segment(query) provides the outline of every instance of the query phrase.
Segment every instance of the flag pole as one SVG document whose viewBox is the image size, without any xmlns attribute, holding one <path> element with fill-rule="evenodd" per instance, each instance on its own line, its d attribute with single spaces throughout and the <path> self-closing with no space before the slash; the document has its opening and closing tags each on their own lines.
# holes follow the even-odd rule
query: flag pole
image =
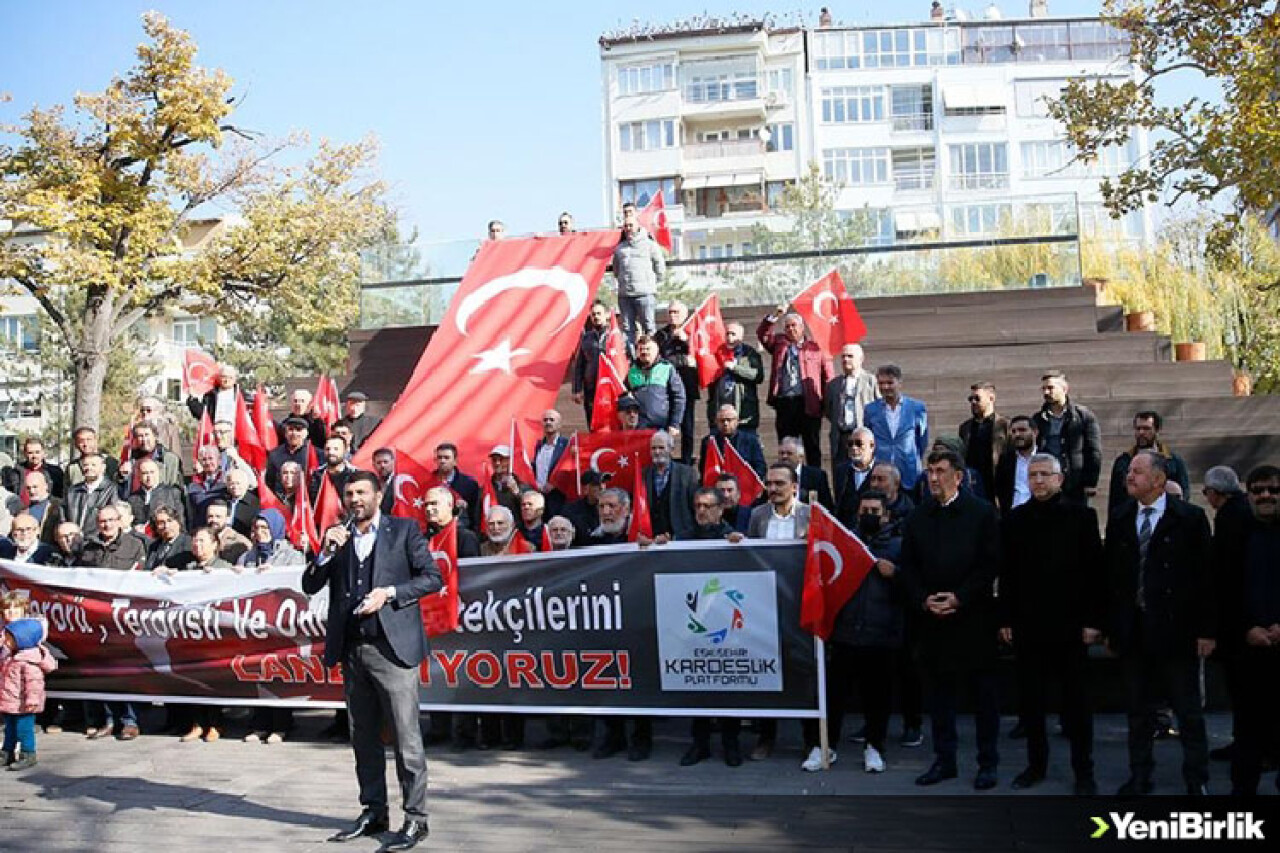
<svg viewBox="0 0 1280 853">
<path fill-rule="evenodd" d="M 821 758 L 821 767 L 824 771 L 830 768 L 829 753 L 829 739 L 825 661 L 825 644 L 821 637 L 815 635 L 814 644 L 817 672 L 819 715 L 818 723 L 819 743 Z M 810 508 L 818 504 L 817 492 L 812 490 L 808 494 Z"/>
</svg>

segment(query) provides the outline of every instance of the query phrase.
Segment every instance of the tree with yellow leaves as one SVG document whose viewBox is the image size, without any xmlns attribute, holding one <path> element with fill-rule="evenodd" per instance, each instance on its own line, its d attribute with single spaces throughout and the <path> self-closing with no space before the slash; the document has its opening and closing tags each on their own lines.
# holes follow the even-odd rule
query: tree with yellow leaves
<svg viewBox="0 0 1280 853">
<path fill-rule="evenodd" d="M 236 322 L 274 313 L 289 317 L 298 332 L 323 336 L 340 332 L 356 318 L 359 251 L 389 237 L 394 229 L 381 182 L 370 175 L 375 149 L 371 140 L 349 145 L 320 144 L 301 164 L 281 165 L 282 154 L 300 148 L 301 136 L 270 144 L 233 124 L 232 79 L 221 71 L 198 67 L 194 40 L 157 13 L 143 17 L 147 41 L 138 47 L 136 65 L 100 93 L 76 95 L 72 120 L 61 107 L 31 110 L 20 125 L 4 127 L 18 142 L 0 148 L 0 280 L 9 279 L 39 302 L 57 340 L 69 353 L 75 377 L 74 424 L 98 427 L 109 351 L 124 342 L 131 326 L 147 315 L 178 306 Z M 213 210 L 222 215 L 209 227 Z"/>
<path fill-rule="evenodd" d="M 1059 99 L 1048 102 L 1050 114 L 1064 124 L 1069 139 L 1084 160 L 1090 159 L 1106 146 L 1126 143 L 1138 127 L 1155 133 L 1149 156 L 1101 185 L 1105 202 L 1115 217 L 1158 201 L 1165 188 L 1173 190 L 1173 203 L 1186 198 L 1203 203 L 1229 199 L 1233 208 L 1218 219 L 1209 235 L 1208 250 L 1215 255 L 1231 253 L 1236 228 L 1243 214 L 1274 211 L 1280 190 L 1280 92 L 1275 71 L 1280 64 L 1280 19 L 1276 0 L 1106 0 L 1102 17 L 1129 36 L 1133 62 L 1140 71 L 1138 79 L 1121 82 L 1092 78 L 1073 79 Z M 1155 95 L 1157 82 L 1193 78 L 1221 93 L 1221 101 L 1197 97 L 1175 104 L 1162 104 Z"/>
</svg>

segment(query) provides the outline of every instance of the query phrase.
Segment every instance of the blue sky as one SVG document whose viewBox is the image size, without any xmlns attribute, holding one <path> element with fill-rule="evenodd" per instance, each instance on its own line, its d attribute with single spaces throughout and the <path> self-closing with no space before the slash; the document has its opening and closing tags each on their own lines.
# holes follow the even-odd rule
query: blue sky
<svg viewBox="0 0 1280 853">
<path fill-rule="evenodd" d="M 236 123 L 277 137 L 301 129 L 318 138 L 351 141 L 372 133 L 381 143 L 380 169 L 407 231 L 416 227 L 423 241 L 479 237 L 488 218 L 503 218 L 513 232 L 551 230 L 561 209 L 574 212 L 582 226 L 603 221 L 600 34 L 640 16 L 646 21 L 669 21 L 696 13 L 805 13 L 812 24 L 820 5 L 783 7 L 776 3 L 657 0 L 628 5 L 596 2 L 521 2 L 447 3 L 382 0 L 366 3 L 288 0 L 230 0 L 179 2 L 119 0 L 0 0 L 0 91 L 12 95 L 12 103 L 0 106 L 0 121 L 14 121 L 33 104 L 68 103 L 74 91 L 95 91 L 132 64 L 144 10 L 156 8 L 195 37 L 203 65 L 222 68 L 236 80 L 235 93 L 245 98 Z M 829 0 L 838 23 L 883 23 L 883 2 Z M 1051 13 L 1064 16 L 1097 14 L 1101 0 L 1050 0 Z M 1001 0 L 1005 16 L 1026 15 L 1026 0 Z M 929 0 L 913 0 L 900 8 L 927 19 Z M 987 0 L 968 0 L 957 5 L 980 12 Z"/>
</svg>

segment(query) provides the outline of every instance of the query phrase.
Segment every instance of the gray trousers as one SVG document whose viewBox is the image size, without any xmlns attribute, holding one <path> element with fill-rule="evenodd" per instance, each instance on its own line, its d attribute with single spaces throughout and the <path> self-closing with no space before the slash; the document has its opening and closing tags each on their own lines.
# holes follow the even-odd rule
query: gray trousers
<svg viewBox="0 0 1280 853">
<path fill-rule="evenodd" d="M 656 331 L 656 294 L 650 294 L 639 296 L 618 296 L 622 328 L 628 343 L 628 354 L 633 356 L 635 342 L 640 333 L 651 337 Z"/>
<path fill-rule="evenodd" d="M 393 660 L 388 650 L 384 652 L 385 640 L 377 643 L 361 643 L 347 649 L 343 663 L 344 696 L 349 714 L 350 738 L 355 758 L 361 806 L 375 812 L 386 813 L 388 809 L 385 751 L 381 738 L 383 720 L 389 724 L 393 734 L 397 776 L 402 792 L 404 813 L 408 817 L 426 819 L 427 766 L 421 733 L 418 704 L 419 680 L 417 667 L 405 667 Z"/>
</svg>

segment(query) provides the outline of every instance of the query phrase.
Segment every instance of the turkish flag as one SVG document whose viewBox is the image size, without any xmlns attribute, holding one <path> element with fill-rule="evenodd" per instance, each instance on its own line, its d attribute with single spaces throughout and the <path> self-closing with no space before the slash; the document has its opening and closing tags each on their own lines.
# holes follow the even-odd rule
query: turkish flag
<svg viewBox="0 0 1280 853">
<path fill-rule="evenodd" d="M 718 478 L 724 469 L 724 460 L 713 435 L 707 442 L 707 449 L 705 458 L 702 485 L 707 488 L 714 488 Z"/>
<path fill-rule="evenodd" d="M 481 491 L 481 514 L 478 520 L 480 529 L 485 531 L 489 510 L 495 506 L 500 505 L 493 482 L 493 471 L 487 460 L 482 466 Z"/>
<path fill-rule="evenodd" d="M 756 472 L 742 457 L 731 442 L 726 441 L 724 449 L 723 466 L 724 471 L 734 475 L 738 481 L 740 497 L 738 505 L 746 507 L 753 505 L 756 501 L 765 491 L 765 486 Z"/>
<path fill-rule="evenodd" d="M 653 236 L 656 242 L 670 253 L 673 249 L 673 242 L 671 232 L 669 228 L 662 191 L 660 188 L 646 207 L 637 212 L 637 220 L 640 225 Z"/>
<path fill-rule="evenodd" d="M 265 451 L 269 452 L 279 443 L 276 430 L 268 408 L 267 395 L 263 386 L 259 383 L 255 393 L 252 408 L 252 419 L 259 439 Z"/>
<path fill-rule="evenodd" d="M 441 574 L 443 585 L 438 592 L 422 597 L 419 601 L 425 632 L 430 637 L 440 636 L 456 630 L 459 620 L 457 534 L 457 523 L 454 519 L 430 539 L 429 547 Z"/>
<path fill-rule="evenodd" d="M 699 386 L 704 388 L 712 384 L 725 367 L 721 351 L 728 345 L 717 294 L 711 294 L 690 316 L 682 327 L 688 338 L 690 353 L 697 367 Z"/>
<path fill-rule="evenodd" d="M 264 471 L 266 466 L 267 452 L 259 436 L 253 421 L 249 414 L 243 395 L 237 392 L 236 397 L 236 407 L 235 438 L 236 448 L 242 459 L 261 475 Z"/>
<path fill-rule="evenodd" d="M 516 530 L 513 534 L 506 550 L 506 555 L 519 555 L 524 554 L 537 553 L 538 549 L 525 538 L 523 534 Z"/>
<path fill-rule="evenodd" d="M 198 470 L 198 458 L 199 450 L 205 446 L 216 446 L 213 427 L 207 407 L 202 414 L 196 437 L 192 447 L 193 460 L 196 464 L 196 470 Z M 122 456 L 121 462 L 127 458 L 128 442 L 126 442 L 126 451 Z"/>
<path fill-rule="evenodd" d="M 345 512 L 340 497 L 331 479 L 326 472 L 321 477 L 321 485 L 315 508 L 315 524 L 317 531 L 322 533 L 331 526 L 339 522 Z M 305 485 L 299 485 L 299 492 L 306 492 Z"/>
<path fill-rule="evenodd" d="M 875 558 L 862 542 L 842 525 L 827 509 L 816 503 L 811 505 L 800 619 L 801 627 L 824 640 L 829 638 L 839 611 L 855 594 L 876 562 Z"/>
<path fill-rule="evenodd" d="M 582 494 L 578 436 L 576 431 L 569 440 L 569 444 L 557 464 L 548 477 L 548 486 L 559 491 L 565 496 L 567 501 L 573 501 L 579 499 Z"/>
<path fill-rule="evenodd" d="M 310 504 L 308 489 L 305 482 L 300 482 L 295 492 L 294 508 L 287 525 L 287 536 L 292 543 L 306 554 L 318 554 L 320 549 L 320 536 L 315 523 L 315 517 Z"/>
<path fill-rule="evenodd" d="M 536 474 L 531 460 L 526 452 L 522 426 L 516 419 L 512 419 L 510 444 L 511 454 L 511 473 L 519 482 L 535 486 L 537 482 Z"/>
<path fill-rule="evenodd" d="M 541 539 L 540 550 L 546 552 L 554 551 L 554 547 L 550 537 L 549 531 L 545 524 L 541 527 Z"/>
<path fill-rule="evenodd" d="M 200 397 L 212 390 L 217 379 L 218 367 L 212 356 L 198 349 L 190 348 L 184 350 L 183 359 L 183 386 L 188 396 Z"/>
<path fill-rule="evenodd" d="M 257 491 L 259 499 L 260 509 L 275 509 L 286 516 L 286 524 L 288 513 L 285 506 L 274 492 L 266 483 L 264 478 L 260 478 L 257 487 Z"/>
<path fill-rule="evenodd" d="M 639 460 L 639 453 L 633 457 L 634 463 L 634 472 L 632 494 L 632 511 L 627 534 L 628 541 L 635 542 L 640 534 L 653 539 L 653 531 L 647 489 L 642 473 L 642 466 Z"/>
<path fill-rule="evenodd" d="M 833 270 L 809 286 L 791 301 L 792 309 L 803 318 L 811 337 L 827 357 L 833 357 L 838 354 L 844 345 L 858 343 L 866 335 L 867 329 L 837 270 Z"/>
<path fill-rule="evenodd" d="M 646 429 L 597 433 L 578 434 L 578 463 L 582 471 L 593 470 L 599 473 L 609 475 L 608 486 L 631 490 L 634 482 L 636 467 L 633 463 L 634 458 L 639 458 L 641 466 L 651 464 L 650 441 L 655 431 Z"/>
<path fill-rule="evenodd" d="M 396 469 L 392 478 L 393 500 L 391 515 L 395 517 L 411 519 L 415 521 L 425 534 L 427 525 L 425 513 L 425 493 L 430 487 L 433 476 L 428 470 L 406 454 L 398 454 L 396 458 Z"/>
<path fill-rule="evenodd" d="M 447 439 L 457 443 L 461 459 L 484 458 L 494 445 L 507 442 L 511 417 L 533 420 L 553 406 L 586 316 L 618 238 L 616 230 L 579 232 L 565 236 L 489 241 L 482 244 L 405 389 L 377 429 L 353 460 L 358 467 L 369 468 L 374 448 L 385 447 L 421 458 L 429 458 L 436 444 Z"/>
<path fill-rule="evenodd" d="M 627 353 L 626 337 L 621 328 L 617 312 L 610 313 L 609 324 L 602 353 L 607 359 L 612 367 L 614 375 L 621 381 L 625 380 L 630 368 L 630 364 Z"/>
<path fill-rule="evenodd" d="M 621 428 L 618 407 L 618 399 L 624 392 L 622 379 L 616 375 L 610 361 L 602 350 L 598 358 L 597 381 L 593 403 L 591 422 L 589 426 L 592 432 L 617 430 Z"/>
<path fill-rule="evenodd" d="M 335 382 L 329 375 L 321 375 L 319 379 L 312 405 L 312 412 L 326 425 L 326 430 L 331 429 L 333 425 L 341 416 L 341 407 L 338 390 Z"/>
</svg>

